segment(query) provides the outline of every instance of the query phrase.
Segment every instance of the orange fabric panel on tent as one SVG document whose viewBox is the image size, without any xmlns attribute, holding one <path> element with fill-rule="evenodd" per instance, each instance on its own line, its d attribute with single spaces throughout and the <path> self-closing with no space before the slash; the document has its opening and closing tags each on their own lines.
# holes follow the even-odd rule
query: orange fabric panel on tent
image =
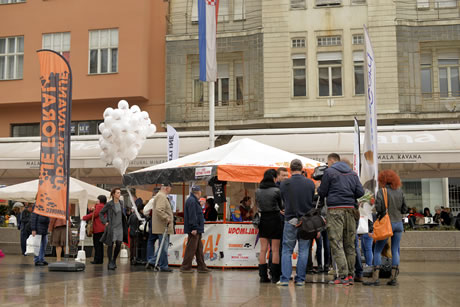
<svg viewBox="0 0 460 307">
<path fill-rule="evenodd" d="M 250 182 L 259 183 L 263 179 L 263 175 L 265 171 L 272 168 L 276 170 L 278 168 L 272 167 L 257 166 L 237 165 L 219 165 L 217 169 L 217 176 L 219 180 L 223 181 L 246 182 Z M 310 179 L 315 169 L 305 169 L 307 175 Z M 290 172 L 289 167 L 288 170 Z"/>
</svg>

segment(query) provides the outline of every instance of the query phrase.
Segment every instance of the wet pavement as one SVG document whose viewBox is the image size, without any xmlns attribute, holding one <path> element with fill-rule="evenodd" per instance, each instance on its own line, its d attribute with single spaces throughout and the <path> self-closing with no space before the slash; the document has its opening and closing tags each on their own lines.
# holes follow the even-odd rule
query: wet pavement
<svg viewBox="0 0 460 307">
<path fill-rule="evenodd" d="M 125 258 L 120 260 L 116 271 L 107 271 L 106 265 L 91 265 L 87 259 L 87 269 L 83 272 L 49 272 L 47 267 L 35 267 L 32 263 L 32 258 L 15 255 L 7 256 L 0 260 L 0 306 L 186 306 L 331 306 L 335 305 L 348 306 L 459 306 L 460 302 L 457 293 L 460 282 L 460 262 L 418 262 L 402 263 L 398 286 L 366 287 L 359 283 L 349 287 L 328 285 L 321 282 L 332 278 L 326 275 L 308 275 L 306 286 L 296 287 L 291 283 L 289 287 L 281 287 L 271 284 L 259 284 L 257 270 L 231 270 L 213 269 L 210 274 L 181 274 L 176 267 L 173 273 L 145 271 L 142 266 L 130 266 Z"/>
</svg>

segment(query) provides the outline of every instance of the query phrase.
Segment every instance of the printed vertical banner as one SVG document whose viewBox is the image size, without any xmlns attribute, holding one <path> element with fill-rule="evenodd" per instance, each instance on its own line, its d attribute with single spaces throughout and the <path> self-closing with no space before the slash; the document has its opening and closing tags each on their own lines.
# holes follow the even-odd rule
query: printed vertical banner
<svg viewBox="0 0 460 307">
<path fill-rule="evenodd" d="M 360 175 L 360 134 L 359 125 L 357 120 L 355 116 L 354 121 L 354 144 L 353 163 L 353 172 L 354 170 L 359 177 Z"/>
<path fill-rule="evenodd" d="M 374 53 L 368 32 L 366 27 L 364 24 L 365 52 L 366 77 L 364 78 L 366 83 L 366 112 L 365 135 L 363 148 L 364 160 L 362 164 L 361 181 L 365 189 L 376 192 L 378 188 L 377 182 L 378 170 L 378 164 L 377 133 L 377 124 L 376 91 L 376 69 Z"/>
<path fill-rule="evenodd" d="M 40 66 L 41 96 L 41 104 L 42 110 L 40 131 L 41 135 L 39 185 L 34 212 L 38 214 L 61 219 L 65 219 L 68 205 L 69 175 L 70 169 L 70 139 L 71 105 L 72 100 L 71 95 L 72 81 L 71 70 L 67 61 L 59 54 L 50 50 L 39 50 L 38 54 Z"/>
<path fill-rule="evenodd" d="M 178 158 L 179 156 L 179 136 L 177 132 L 172 126 L 168 125 L 167 126 L 167 161 L 170 161 Z M 173 212 L 176 212 L 177 206 L 177 195 L 172 194 L 167 197 L 169 197 Z"/>
</svg>

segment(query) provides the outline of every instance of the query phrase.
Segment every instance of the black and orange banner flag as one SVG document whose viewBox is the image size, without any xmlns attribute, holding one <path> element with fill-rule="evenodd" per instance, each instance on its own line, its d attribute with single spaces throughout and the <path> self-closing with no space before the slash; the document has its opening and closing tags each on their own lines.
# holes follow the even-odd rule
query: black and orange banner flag
<svg viewBox="0 0 460 307">
<path fill-rule="evenodd" d="M 70 135 L 71 113 L 71 104 L 72 100 L 71 95 L 72 81 L 71 70 L 67 61 L 59 54 L 50 50 L 39 50 L 38 54 L 40 65 L 41 97 L 41 103 L 42 109 L 40 130 L 41 134 L 40 167 L 38 192 L 34 212 L 40 215 L 62 219 L 66 219 L 67 215 L 69 187 L 70 159 Z"/>
</svg>

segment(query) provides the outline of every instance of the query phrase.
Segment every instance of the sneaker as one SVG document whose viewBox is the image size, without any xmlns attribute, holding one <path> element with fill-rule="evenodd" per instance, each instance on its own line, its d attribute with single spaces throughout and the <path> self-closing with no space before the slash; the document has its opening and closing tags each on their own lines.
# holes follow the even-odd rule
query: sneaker
<svg viewBox="0 0 460 307">
<path fill-rule="evenodd" d="M 168 268 L 161 268 L 160 267 L 159 272 L 166 272 L 171 273 L 174 271 L 172 269 Z"/>
<path fill-rule="evenodd" d="M 344 278 L 339 278 L 337 277 L 333 280 L 329 281 L 329 284 L 336 285 L 348 285 L 348 280 Z"/>
<path fill-rule="evenodd" d="M 295 286 L 300 286 L 298 287 L 302 286 L 305 286 L 305 282 L 297 281 L 296 283 L 295 281 Z"/>
<path fill-rule="evenodd" d="M 276 283 L 276 285 L 281 286 L 289 286 L 289 282 L 285 282 L 279 281 Z"/>
<path fill-rule="evenodd" d="M 349 276 L 345 278 L 345 281 L 347 281 L 349 285 L 353 285 L 354 283 L 354 281 L 353 276 L 349 275 Z"/>
</svg>

